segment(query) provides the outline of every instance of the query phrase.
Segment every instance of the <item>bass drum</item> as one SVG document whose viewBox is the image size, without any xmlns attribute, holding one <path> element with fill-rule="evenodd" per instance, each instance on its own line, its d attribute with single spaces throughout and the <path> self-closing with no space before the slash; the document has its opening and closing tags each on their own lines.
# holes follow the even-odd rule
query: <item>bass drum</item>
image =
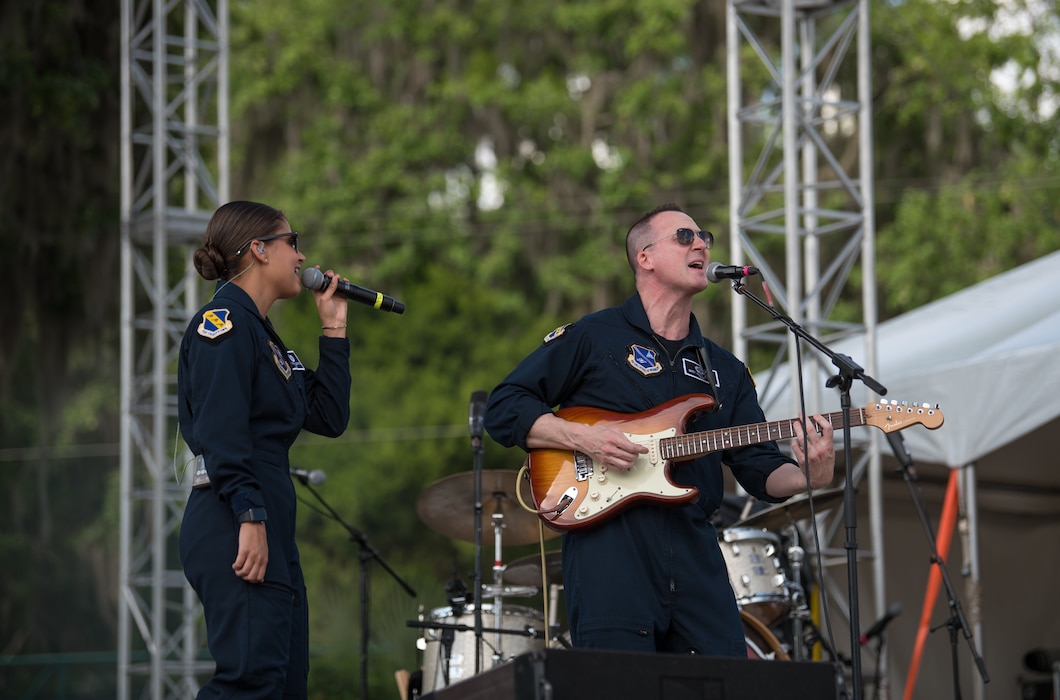
<svg viewBox="0 0 1060 700">
<path fill-rule="evenodd" d="M 746 610 L 741 610 L 740 614 L 743 624 L 748 658 L 763 660 L 776 660 L 789 661 L 790 657 L 784 650 L 783 646 L 777 638 L 764 623 Z"/>
<path fill-rule="evenodd" d="M 533 608 L 506 605 L 502 607 L 502 623 L 498 625 L 493 604 L 483 603 L 482 608 L 482 627 L 505 630 L 500 639 L 501 647 L 497 648 L 497 632 L 483 632 L 480 653 L 482 672 L 524 653 L 543 650 L 545 645 L 543 615 Z M 422 673 L 422 695 L 475 676 L 475 633 L 471 631 L 456 631 L 426 628 L 424 632 L 424 649 Z M 431 618 L 433 622 L 455 625 L 465 625 L 473 629 L 475 624 L 474 605 L 468 605 L 460 614 L 454 614 L 452 606 L 432 609 Z M 446 663 L 443 636 L 446 632 L 452 632 L 452 644 L 449 655 L 447 684 L 445 675 Z M 501 657 L 494 659 L 496 653 Z"/>
</svg>

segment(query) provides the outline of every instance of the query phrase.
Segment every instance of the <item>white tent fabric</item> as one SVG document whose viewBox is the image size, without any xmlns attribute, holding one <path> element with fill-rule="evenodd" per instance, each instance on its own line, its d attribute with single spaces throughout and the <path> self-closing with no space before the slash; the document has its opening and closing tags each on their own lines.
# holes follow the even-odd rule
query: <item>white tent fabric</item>
<svg viewBox="0 0 1060 700">
<path fill-rule="evenodd" d="M 906 429 L 903 434 L 917 460 L 952 466 L 967 465 L 1060 416 L 1060 250 L 877 326 L 878 366 L 872 376 L 888 389 L 887 399 L 941 404 L 946 424 L 938 430 Z M 769 420 L 785 419 L 791 415 L 790 381 L 769 382 L 768 374 L 757 378 L 764 391 L 761 399 Z M 829 345 L 833 350 L 865 365 L 864 334 L 858 334 Z M 859 382 L 851 389 L 854 408 L 870 401 L 870 395 Z M 823 411 L 839 410 L 839 399 L 835 389 L 825 389 Z M 805 380 L 822 382 L 836 369 L 822 355 L 822 376 Z M 1011 473 L 997 476 L 1026 483 L 1034 475 Z M 778 377 L 787 377 L 786 367 Z"/>
</svg>

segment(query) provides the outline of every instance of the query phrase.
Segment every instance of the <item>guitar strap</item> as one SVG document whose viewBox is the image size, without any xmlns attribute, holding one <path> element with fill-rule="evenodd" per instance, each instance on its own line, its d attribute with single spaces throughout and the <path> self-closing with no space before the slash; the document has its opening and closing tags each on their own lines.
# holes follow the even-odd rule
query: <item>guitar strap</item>
<svg viewBox="0 0 1060 700">
<path fill-rule="evenodd" d="M 719 391 L 715 381 L 715 375 L 707 353 L 703 345 L 697 345 L 697 351 L 700 359 L 701 365 L 705 373 L 706 380 L 710 388 L 715 401 L 711 412 L 716 412 L 721 409 L 719 397 Z"/>
</svg>

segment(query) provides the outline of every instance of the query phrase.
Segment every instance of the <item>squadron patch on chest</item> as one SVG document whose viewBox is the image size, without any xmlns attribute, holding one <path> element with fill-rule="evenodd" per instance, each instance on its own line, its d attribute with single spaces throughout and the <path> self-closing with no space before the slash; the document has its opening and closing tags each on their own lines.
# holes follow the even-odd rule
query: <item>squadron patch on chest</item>
<svg viewBox="0 0 1060 700">
<path fill-rule="evenodd" d="M 270 339 L 269 344 L 275 364 L 287 381 L 291 378 L 293 370 L 287 359 L 285 352 L 278 346 Z"/>
<path fill-rule="evenodd" d="M 657 374 L 663 369 L 657 358 L 657 352 L 653 349 L 634 344 L 630 346 L 630 353 L 627 357 L 627 361 L 630 366 L 645 376 L 649 376 Z"/>
<path fill-rule="evenodd" d="M 233 324 L 230 318 L 230 310 L 224 308 L 212 309 L 203 312 L 201 321 L 196 330 L 200 336 L 211 341 L 215 341 L 233 329 Z"/>
</svg>

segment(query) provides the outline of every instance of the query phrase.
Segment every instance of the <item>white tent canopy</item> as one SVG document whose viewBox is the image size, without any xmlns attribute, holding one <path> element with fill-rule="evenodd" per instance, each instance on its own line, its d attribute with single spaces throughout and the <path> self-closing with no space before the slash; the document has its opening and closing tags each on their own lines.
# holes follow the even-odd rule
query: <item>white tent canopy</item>
<svg viewBox="0 0 1060 700">
<path fill-rule="evenodd" d="M 873 376 L 889 390 L 885 398 L 941 405 L 946 424 L 935 432 L 914 428 L 902 433 L 917 460 L 952 466 L 967 465 L 1060 416 L 1060 252 L 1056 252 L 878 325 L 878 366 Z M 761 399 L 770 421 L 791 416 L 790 383 L 761 377 L 758 384 L 765 390 Z M 858 334 L 834 343 L 830 348 L 864 365 L 864 335 Z M 855 408 L 871 400 L 863 385 L 856 383 L 851 392 Z M 839 410 L 838 392 L 829 388 L 821 411 Z M 822 376 L 805 380 L 823 382 L 836 368 L 822 355 Z M 1002 478 L 1034 483 L 1034 474 L 1005 473 Z"/>
</svg>

